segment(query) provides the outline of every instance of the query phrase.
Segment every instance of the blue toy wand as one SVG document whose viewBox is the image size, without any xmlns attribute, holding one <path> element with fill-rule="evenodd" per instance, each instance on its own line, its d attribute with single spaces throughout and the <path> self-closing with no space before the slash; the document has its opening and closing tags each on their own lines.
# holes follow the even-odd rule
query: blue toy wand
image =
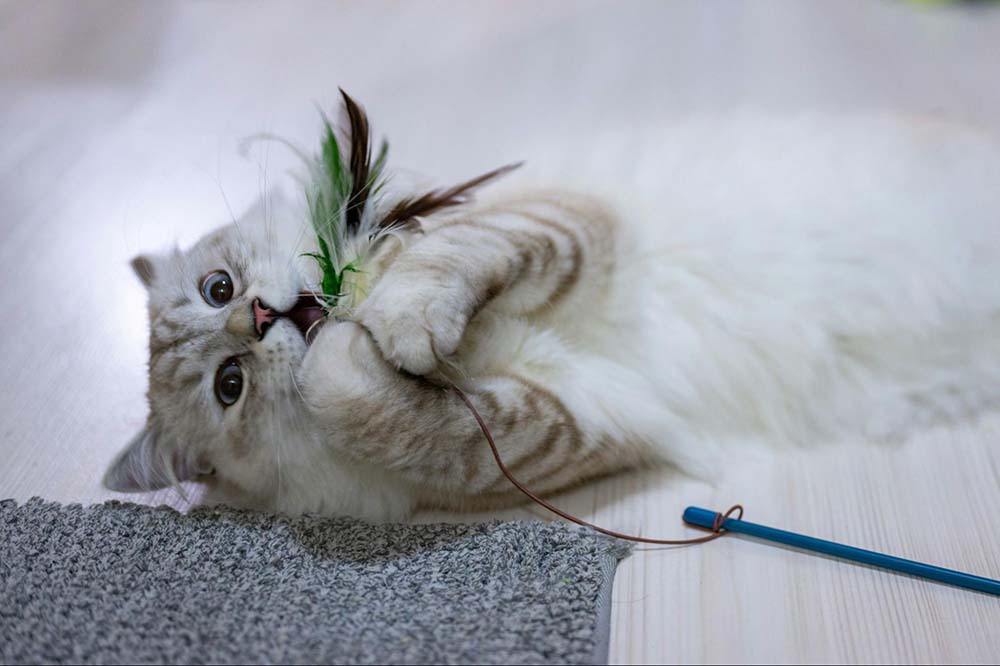
<svg viewBox="0 0 1000 666">
<path fill-rule="evenodd" d="M 711 534 L 698 538 L 676 540 L 656 539 L 619 533 L 583 520 L 556 507 L 530 490 L 515 478 L 504 463 L 491 433 L 484 420 L 466 394 L 454 384 L 449 382 L 450 388 L 468 408 L 479 426 L 503 475 L 519 490 L 533 501 L 567 520 L 610 536 L 635 542 L 663 545 L 688 545 L 708 542 L 730 533 L 739 533 L 831 556 L 858 562 L 1000 596 L 1000 581 L 990 579 L 848 546 L 752 523 L 742 520 L 743 508 L 737 504 L 729 508 L 724 514 L 697 507 L 687 507 L 682 520 L 691 525 L 711 530 Z M 739 518 L 730 517 L 735 513 Z"/>
<path fill-rule="evenodd" d="M 722 529 L 729 532 L 743 534 L 765 540 L 886 569 L 1000 596 L 1000 581 L 849 546 L 786 531 L 734 518 L 723 518 L 720 526 L 717 522 L 721 516 L 716 512 L 697 507 L 689 507 L 684 511 L 683 519 L 687 524 L 710 529 Z"/>
</svg>

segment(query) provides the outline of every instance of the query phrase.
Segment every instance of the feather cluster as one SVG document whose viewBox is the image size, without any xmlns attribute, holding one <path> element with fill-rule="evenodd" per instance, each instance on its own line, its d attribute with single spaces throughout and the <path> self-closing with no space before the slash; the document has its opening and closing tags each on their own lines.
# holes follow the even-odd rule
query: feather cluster
<svg viewBox="0 0 1000 666">
<path fill-rule="evenodd" d="M 307 254 L 318 262 L 322 273 L 320 297 L 328 314 L 336 309 L 345 292 L 345 279 L 348 274 L 361 272 L 366 252 L 381 234 L 413 224 L 420 218 L 443 209 L 469 203 L 473 190 L 519 167 L 519 163 L 504 166 L 454 186 L 410 195 L 390 197 L 386 193 L 387 176 L 385 168 L 389 145 L 384 139 L 373 162 L 369 121 L 363 109 L 341 88 L 345 115 L 349 126 L 341 138 L 327 117 L 323 117 L 323 138 L 320 153 L 311 159 L 306 195 L 311 223 L 317 237 L 318 252 Z M 348 145 L 346 153 L 341 148 Z"/>
</svg>

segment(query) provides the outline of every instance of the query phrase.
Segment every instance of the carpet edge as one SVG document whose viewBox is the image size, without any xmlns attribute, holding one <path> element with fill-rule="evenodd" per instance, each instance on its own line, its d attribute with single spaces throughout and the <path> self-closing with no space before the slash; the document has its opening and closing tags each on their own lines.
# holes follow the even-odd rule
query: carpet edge
<svg viewBox="0 0 1000 666">
<path fill-rule="evenodd" d="M 603 666 L 609 663 L 609 655 L 611 631 L 611 612 L 614 583 L 618 566 L 632 551 L 630 544 L 621 544 L 625 547 L 603 555 L 601 569 L 604 579 L 595 604 L 596 608 L 596 624 L 595 631 L 597 635 L 594 652 L 590 663 L 599 666 Z"/>
</svg>

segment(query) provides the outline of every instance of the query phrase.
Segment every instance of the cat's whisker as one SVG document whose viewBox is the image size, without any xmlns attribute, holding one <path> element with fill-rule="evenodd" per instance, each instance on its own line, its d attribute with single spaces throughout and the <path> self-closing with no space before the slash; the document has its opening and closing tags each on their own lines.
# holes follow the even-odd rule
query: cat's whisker
<svg viewBox="0 0 1000 666">
<path fill-rule="evenodd" d="M 291 398 L 289 393 L 283 391 L 282 396 L 285 407 L 285 414 L 290 416 L 289 425 L 294 432 L 307 432 L 309 429 L 301 415 L 301 411 Z M 277 444 L 287 455 L 287 443 L 284 439 Z M 286 474 L 285 483 L 285 487 L 288 488 L 288 480 Z M 294 382 L 294 374 L 293 376 L 293 384 Z"/>
<path fill-rule="evenodd" d="M 268 268 L 273 270 L 273 249 L 276 244 L 276 237 L 271 220 L 270 201 L 267 185 L 267 171 L 270 149 L 270 142 L 263 148 L 263 157 L 257 161 L 258 173 L 258 194 L 263 208 L 262 212 Z"/>
<path fill-rule="evenodd" d="M 310 338 L 310 336 L 315 328 L 323 323 L 324 320 L 321 319 L 314 322 L 309 326 L 304 335 L 305 339 L 308 341 Z"/>
<path fill-rule="evenodd" d="M 289 369 L 292 384 L 303 403 L 307 406 L 315 410 L 320 408 L 312 404 L 307 400 L 300 387 L 297 380 L 294 369 L 290 368 Z"/>
<path fill-rule="evenodd" d="M 280 420 L 276 418 L 277 406 L 273 401 L 271 404 L 269 424 L 271 432 L 272 450 L 274 453 L 274 463 L 276 478 L 275 508 L 280 511 L 283 491 L 282 480 L 281 440 L 276 431 L 276 425 Z"/>
<path fill-rule="evenodd" d="M 237 218 L 234 213 L 227 195 L 222 184 L 221 173 L 221 161 L 220 156 L 221 149 L 217 153 L 216 168 L 216 172 L 214 176 L 214 181 L 219 190 L 231 221 L 239 237 L 239 241 L 243 247 L 245 253 L 251 252 L 251 245 L 244 234 Z"/>
<path fill-rule="evenodd" d="M 302 255 L 303 245 L 303 241 L 306 236 L 306 226 L 303 222 L 299 227 L 296 238 L 293 244 L 284 270 L 290 270 L 292 267 L 296 259 Z"/>
<path fill-rule="evenodd" d="M 261 132 L 246 139 L 240 146 L 240 152 L 246 155 L 251 144 L 260 142 L 269 143 L 276 142 L 290 150 L 295 155 L 305 164 L 309 164 L 313 159 L 304 150 L 283 138 L 268 132 Z M 290 269 L 295 261 L 302 253 L 307 231 L 310 231 L 307 223 L 303 222 L 300 226 L 294 241 L 286 263 L 286 269 Z M 293 178 L 305 187 L 310 187 L 309 178 L 303 178 L 293 174 Z M 265 225 L 273 225 L 273 222 L 268 214 L 268 210 L 265 210 Z M 265 172 L 267 158 L 265 156 Z M 273 244 L 269 245 L 269 251 Z M 338 215 L 343 212 L 338 211 Z"/>
</svg>

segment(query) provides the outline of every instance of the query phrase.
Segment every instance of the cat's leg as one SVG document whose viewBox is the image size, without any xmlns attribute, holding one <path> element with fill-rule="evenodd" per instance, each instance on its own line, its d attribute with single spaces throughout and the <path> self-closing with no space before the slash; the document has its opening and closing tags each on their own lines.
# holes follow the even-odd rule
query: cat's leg
<svg viewBox="0 0 1000 666">
<path fill-rule="evenodd" d="M 399 373 L 384 357 L 368 332 L 354 323 L 327 324 L 315 340 L 304 363 L 301 384 L 305 398 L 331 446 L 374 465 L 390 470 L 435 497 L 434 502 L 451 506 L 494 505 L 520 498 L 499 470 L 472 414 L 454 391 L 421 377 Z M 613 426 L 596 421 L 608 418 L 595 409 L 585 410 L 560 395 L 560 382 L 542 384 L 521 371 L 465 381 L 460 384 L 491 429 L 504 460 L 516 477 L 538 493 L 552 492 L 585 479 L 641 463 L 645 456 L 640 448 L 614 440 Z"/>
<path fill-rule="evenodd" d="M 545 316 L 582 298 L 594 298 L 604 287 L 615 258 L 614 216 L 606 207 L 587 197 L 562 193 L 550 193 L 517 200 L 466 215 L 425 223 L 426 235 L 401 254 L 383 275 L 357 313 L 357 320 L 371 331 L 387 359 L 396 366 L 418 376 L 430 373 L 457 350 L 469 321 L 487 305 L 497 311 L 524 316 Z"/>
</svg>

